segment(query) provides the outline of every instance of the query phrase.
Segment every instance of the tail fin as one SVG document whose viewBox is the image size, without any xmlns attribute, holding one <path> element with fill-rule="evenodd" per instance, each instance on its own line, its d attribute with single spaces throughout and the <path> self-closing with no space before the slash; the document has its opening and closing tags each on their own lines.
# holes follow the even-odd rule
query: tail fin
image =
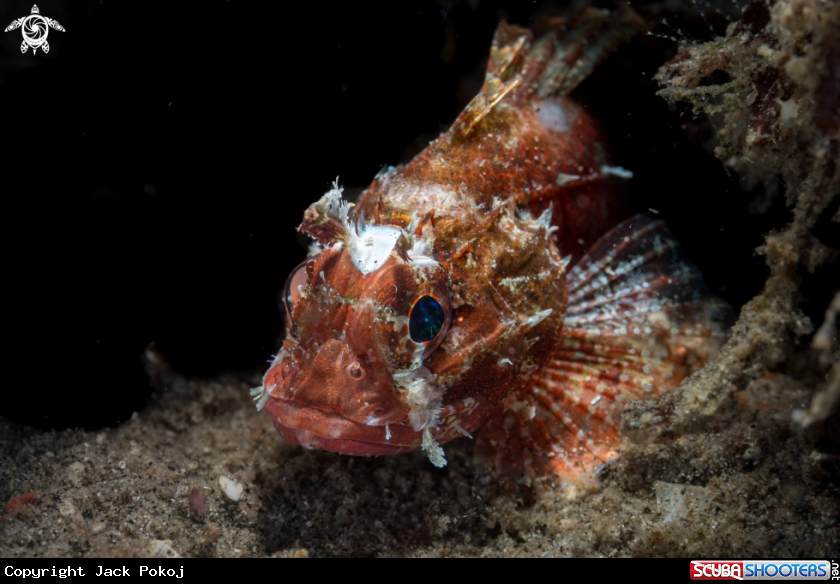
<svg viewBox="0 0 840 584">
<path fill-rule="evenodd" d="M 503 22 L 497 27 L 492 44 L 484 84 L 481 90 L 460 115 L 453 125 L 454 136 L 466 136 L 505 96 L 514 101 L 527 101 L 535 97 L 544 98 L 550 95 L 566 95 L 581 83 L 603 59 L 642 28 L 645 24 L 631 9 L 624 7 L 612 13 L 594 8 L 584 9 L 569 20 L 555 18 L 543 21 L 538 28 L 543 29 L 535 41 L 535 34 L 526 29 Z"/>
<path fill-rule="evenodd" d="M 624 404 L 631 399 L 650 399 L 676 387 L 685 377 L 714 357 L 724 339 L 728 308 L 708 293 L 697 269 L 684 260 L 664 224 L 639 215 L 618 225 L 598 242 L 568 274 L 569 302 L 561 342 L 549 360 L 510 401 L 507 413 L 489 428 L 487 439 L 494 444 L 484 450 L 495 460 L 493 466 L 503 474 L 523 474 L 531 478 L 547 475 L 576 479 L 617 457 L 620 444 L 619 423 Z"/>
</svg>

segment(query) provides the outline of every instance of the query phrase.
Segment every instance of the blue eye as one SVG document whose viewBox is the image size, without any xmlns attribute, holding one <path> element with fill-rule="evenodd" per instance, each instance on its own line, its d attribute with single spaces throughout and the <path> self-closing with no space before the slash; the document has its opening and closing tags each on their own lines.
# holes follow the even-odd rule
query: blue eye
<svg viewBox="0 0 840 584">
<path fill-rule="evenodd" d="M 442 329 L 446 320 L 446 316 L 443 308 L 437 300 L 431 296 L 426 295 L 421 297 L 414 303 L 409 316 L 409 333 L 412 340 L 417 343 L 426 343 L 434 339 Z"/>
</svg>

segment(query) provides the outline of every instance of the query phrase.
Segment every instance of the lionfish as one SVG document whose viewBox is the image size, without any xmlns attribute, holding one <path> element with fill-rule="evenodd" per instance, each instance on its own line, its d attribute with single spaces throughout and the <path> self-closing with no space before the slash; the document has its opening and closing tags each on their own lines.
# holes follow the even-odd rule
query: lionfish
<svg viewBox="0 0 840 584">
<path fill-rule="evenodd" d="M 481 429 L 476 448 L 496 473 L 533 479 L 549 476 L 575 478 L 599 468 L 618 456 L 620 415 L 627 400 L 648 400 L 672 389 L 714 355 L 724 335 L 721 303 L 709 295 L 696 268 L 686 261 L 662 222 L 638 215 L 619 223 L 618 185 L 633 174 L 608 162 L 603 131 L 595 119 L 568 95 L 606 55 L 640 28 L 640 20 L 630 9 L 611 13 L 590 8 L 568 20 L 549 20 L 540 34 L 502 22 L 493 37 L 484 85 L 448 130 L 405 165 L 380 172 L 353 205 L 344 200 L 338 183 L 306 211 L 299 229 L 318 242 L 309 257 L 291 273 L 285 288 L 286 338 L 254 397 L 289 443 L 351 455 L 383 455 L 423 449 L 436 467 L 447 464 L 441 445 Z"/>
</svg>

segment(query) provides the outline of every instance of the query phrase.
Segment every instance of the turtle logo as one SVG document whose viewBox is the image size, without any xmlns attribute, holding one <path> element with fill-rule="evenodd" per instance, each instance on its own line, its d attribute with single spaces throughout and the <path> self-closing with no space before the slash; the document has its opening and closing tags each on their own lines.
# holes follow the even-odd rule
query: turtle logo
<svg viewBox="0 0 840 584">
<path fill-rule="evenodd" d="M 41 15 L 37 5 L 33 5 L 30 15 L 15 20 L 6 28 L 4 32 L 8 32 L 16 29 L 20 27 L 22 28 L 23 41 L 20 48 L 22 53 L 26 52 L 28 48 L 32 48 L 34 55 L 40 47 L 45 53 L 48 53 L 50 48 L 47 39 L 49 28 L 64 32 L 65 30 L 57 21 Z"/>
</svg>

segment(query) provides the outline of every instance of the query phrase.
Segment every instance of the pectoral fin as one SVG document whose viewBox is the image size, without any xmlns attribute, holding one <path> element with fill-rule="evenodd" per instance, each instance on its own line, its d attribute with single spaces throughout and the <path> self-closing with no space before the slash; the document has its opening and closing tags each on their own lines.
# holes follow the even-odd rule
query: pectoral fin
<svg viewBox="0 0 840 584">
<path fill-rule="evenodd" d="M 620 419 L 625 404 L 630 400 L 650 400 L 678 386 L 684 378 L 713 358 L 725 338 L 725 324 L 730 314 L 727 306 L 709 294 L 697 269 L 685 260 L 663 223 L 639 216 L 624 222 L 602 237 L 568 274 L 569 300 L 562 339 L 545 365 L 533 373 L 520 390 L 509 398 L 506 411 L 482 432 L 482 452 L 491 459 L 491 467 L 502 475 L 523 475 L 532 480 L 544 476 L 578 479 L 617 458 L 621 442 Z"/>
</svg>

